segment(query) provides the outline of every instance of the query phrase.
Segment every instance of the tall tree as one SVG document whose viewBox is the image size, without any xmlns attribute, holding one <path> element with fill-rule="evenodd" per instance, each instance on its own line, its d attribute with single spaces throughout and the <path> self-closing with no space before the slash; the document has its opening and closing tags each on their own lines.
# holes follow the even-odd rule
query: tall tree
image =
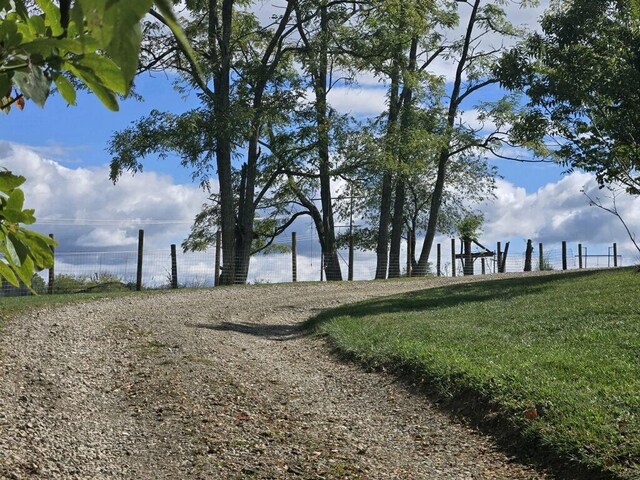
<svg viewBox="0 0 640 480">
<path fill-rule="evenodd" d="M 336 168 L 332 155 L 334 144 L 331 133 L 336 131 L 334 127 L 338 116 L 329 103 L 328 96 L 334 84 L 334 67 L 342 62 L 342 53 L 336 48 L 339 42 L 336 38 L 341 31 L 341 27 L 352 17 L 352 3 L 344 1 L 331 2 L 326 0 L 308 0 L 296 2 L 297 18 L 306 18 L 308 21 L 298 23 L 300 45 L 298 58 L 309 78 L 309 88 L 313 93 L 312 109 L 313 113 L 313 125 L 312 142 L 315 159 L 310 164 L 315 166 L 317 172 L 298 175 L 293 171 L 289 172 L 289 186 L 295 194 L 299 203 L 306 209 L 314 220 L 322 250 L 323 267 L 328 281 L 341 281 L 342 276 L 337 249 L 335 228 L 332 183 Z M 309 183 L 310 178 L 317 180 L 317 189 L 307 189 L 308 194 L 317 191 L 320 197 L 320 211 L 300 184 Z"/>
<path fill-rule="evenodd" d="M 298 92 L 292 85 L 292 65 L 286 40 L 296 29 L 296 22 L 292 20 L 294 2 L 288 2 L 282 14 L 269 26 L 260 25 L 254 14 L 244 8 L 245 4 L 228 0 L 186 3 L 191 17 L 185 29 L 196 50 L 203 75 L 199 75 L 183 57 L 180 49 L 175 46 L 172 36 L 163 29 L 164 18 L 157 16 L 159 22 L 148 24 L 143 69 L 175 70 L 180 74 L 179 83 L 182 89 L 196 89 L 201 105 L 181 115 L 155 112 L 113 137 L 110 148 L 113 155 L 111 176 L 114 181 L 126 170 L 136 172 L 142 168 L 140 158 L 152 153 L 164 155 L 172 151 L 180 155 L 183 165 L 193 168 L 194 175 L 205 188 L 209 186 L 211 173 L 215 161 L 219 189 L 217 197 L 223 248 L 223 269 L 221 279 L 222 284 L 242 283 L 246 281 L 255 233 L 255 218 L 257 209 L 277 176 L 261 176 L 262 139 L 266 138 L 269 125 L 286 119 L 286 113 L 296 106 Z M 234 167 L 234 158 L 243 158 L 240 168 Z"/>
<path fill-rule="evenodd" d="M 385 152 L 377 168 L 383 172 L 379 194 L 379 216 L 377 220 L 376 260 L 376 279 L 386 278 L 388 270 L 391 277 L 398 276 L 400 271 L 399 253 L 403 226 L 403 214 L 405 198 L 405 177 L 412 168 L 408 161 L 412 148 L 407 146 L 415 126 L 410 125 L 414 109 L 437 82 L 428 72 L 428 67 L 444 49 L 440 46 L 441 36 L 436 29 L 451 27 L 455 22 L 456 18 L 449 2 L 435 2 L 420 0 L 403 1 L 395 0 L 378 0 L 361 7 L 358 17 L 359 21 L 347 46 L 359 69 L 372 73 L 388 86 L 388 110 L 385 116 L 379 120 L 385 125 Z"/>
<path fill-rule="evenodd" d="M 509 21 L 502 5 L 509 2 L 498 1 L 474 0 L 460 3 L 468 8 L 466 26 L 463 36 L 447 49 L 447 56 L 454 61 L 455 72 L 452 84 L 443 100 L 445 108 L 443 139 L 442 147 L 438 156 L 436 178 L 429 211 L 429 218 L 425 238 L 415 270 L 415 275 L 422 275 L 427 272 L 428 260 L 437 230 L 439 214 L 446 186 L 447 170 L 453 157 L 466 151 L 481 148 L 496 155 L 502 145 L 511 141 L 508 120 L 513 118 L 514 102 L 507 98 L 490 105 L 485 103 L 482 107 L 485 111 L 482 118 L 487 119 L 493 116 L 498 129 L 491 133 L 473 132 L 471 128 L 459 123 L 464 103 L 470 101 L 473 95 L 492 85 L 500 83 L 496 73 L 498 61 L 505 52 L 504 48 L 493 46 L 484 39 L 489 35 L 516 38 L 522 35 L 522 31 L 514 27 Z M 516 2 L 521 6 L 533 5 L 535 1 Z"/>
</svg>

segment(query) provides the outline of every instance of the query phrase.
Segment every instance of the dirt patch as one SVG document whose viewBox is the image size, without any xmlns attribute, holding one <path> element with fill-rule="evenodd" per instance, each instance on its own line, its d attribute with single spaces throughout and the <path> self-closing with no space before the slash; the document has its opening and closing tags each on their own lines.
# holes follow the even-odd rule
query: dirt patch
<svg viewBox="0 0 640 480">
<path fill-rule="evenodd" d="M 488 438 L 442 414 L 425 399 L 415 395 L 384 373 L 366 372 L 356 366 L 336 359 L 322 340 L 305 335 L 300 324 L 322 309 L 379 296 L 450 283 L 453 279 L 414 281 L 284 285 L 232 288 L 119 298 L 35 312 L 9 323 L 0 340 L 0 478 L 85 479 L 243 479 L 247 478 L 356 479 L 519 479 L 546 478 L 544 473 L 520 464 L 499 451 Z"/>
</svg>

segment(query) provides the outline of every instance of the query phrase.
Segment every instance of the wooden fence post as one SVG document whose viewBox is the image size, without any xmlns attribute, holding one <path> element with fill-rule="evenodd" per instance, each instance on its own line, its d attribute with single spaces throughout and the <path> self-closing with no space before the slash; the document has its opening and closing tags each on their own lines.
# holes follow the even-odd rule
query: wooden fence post
<svg viewBox="0 0 640 480">
<path fill-rule="evenodd" d="M 171 289 L 177 289 L 178 287 L 177 261 L 177 252 L 176 245 L 172 243 L 171 248 Z"/>
<path fill-rule="evenodd" d="M 484 257 L 482 257 L 481 260 L 481 274 L 484 275 L 486 274 L 486 261 Z"/>
<path fill-rule="evenodd" d="M 348 281 L 353 281 L 354 275 L 354 240 L 353 235 L 350 231 L 349 237 L 349 241 L 348 264 Z"/>
<path fill-rule="evenodd" d="M 137 272 L 136 277 L 136 291 L 141 291 L 142 285 L 142 279 L 143 257 L 144 230 L 140 228 L 139 232 L 138 243 Z"/>
<path fill-rule="evenodd" d="M 524 271 L 529 273 L 532 269 L 532 257 L 533 251 L 532 240 L 528 238 L 525 256 L 525 260 Z"/>
<path fill-rule="evenodd" d="M 437 259 L 436 263 L 437 275 L 438 277 L 441 276 L 441 245 L 439 242 L 436 247 L 437 247 Z"/>
<path fill-rule="evenodd" d="M 215 256 L 215 263 L 214 282 L 214 286 L 220 286 L 220 278 L 221 256 L 221 232 L 219 229 L 216 233 Z"/>
<path fill-rule="evenodd" d="M 292 280 L 293 282 L 297 282 L 297 236 L 296 232 L 292 232 L 291 236 L 292 250 Z"/>
<path fill-rule="evenodd" d="M 53 258 L 53 263 L 51 267 L 48 271 L 48 294 L 54 294 L 55 274 L 55 250 L 54 245 L 50 247 Z M 55 241 L 54 234 L 49 234 L 49 237 Z"/>
<path fill-rule="evenodd" d="M 543 243 L 539 243 L 539 271 L 543 271 L 545 268 L 544 260 Z"/>
<path fill-rule="evenodd" d="M 321 252 L 320 263 L 320 281 L 321 283 L 324 279 L 324 252 Z"/>
<path fill-rule="evenodd" d="M 583 268 L 583 262 L 582 245 L 580 242 L 578 245 L 578 268 L 581 269 Z"/>
<path fill-rule="evenodd" d="M 500 273 L 506 273 L 506 261 L 507 259 L 510 242 L 506 242 L 503 254 L 501 269 Z"/>
<path fill-rule="evenodd" d="M 567 243 L 566 241 L 562 241 L 562 268 L 563 270 L 567 270 Z"/>
<path fill-rule="evenodd" d="M 412 259 L 413 255 L 412 248 L 412 233 L 410 229 L 408 229 L 407 234 L 407 265 L 406 269 L 407 273 L 407 277 L 411 277 L 412 275 Z"/>
<path fill-rule="evenodd" d="M 455 238 L 451 238 L 451 250 L 452 270 L 452 277 L 456 277 L 456 271 L 455 242 Z"/>
<path fill-rule="evenodd" d="M 617 243 L 613 243 L 613 266 L 616 267 L 618 266 L 617 255 Z"/>
<path fill-rule="evenodd" d="M 502 259 L 501 242 L 497 242 L 497 250 L 496 248 L 497 256 L 497 273 L 501 273 L 502 269 Z"/>
</svg>

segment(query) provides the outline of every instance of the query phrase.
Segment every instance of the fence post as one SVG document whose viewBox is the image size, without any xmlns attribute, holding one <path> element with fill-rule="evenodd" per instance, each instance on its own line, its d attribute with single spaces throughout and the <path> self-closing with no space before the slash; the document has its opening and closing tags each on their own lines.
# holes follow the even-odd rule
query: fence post
<svg viewBox="0 0 640 480">
<path fill-rule="evenodd" d="M 451 238 L 451 250 L 452 270 L 452 277 L 456 277 L 456 265 L 455 242 L 455 238 Z"/>
<path fill-rule="evenodd" d="M 54 246 L 50 246 L 51 252 L 53 258 L 53 262 L 51 267 L 48 271 L 48 294 L 54 294 L 55 272 L 55 250 Z M 49 234 L 49 237 L 55 241 L 54 234 Z"/>
<path fill-rule="evenodd" d="M 411 277 L 412 275 L 412 259 L 413 255 L 412 248 L 412 233 L 410 229 L 408 229 L 407 234 L 407 267 L 406 269 L 407 273 L 407 277 Z"/>
<path fill-rule="evenodd" d="M 508 254 L 509 246 L 510 246 L 510 242 L 506 242 L 505 247 L 503 254 L 502 265 L 500 274 L 501 273 L 506 273 L 506 262 Z"/>
<path fill-rule="evenodd" d="M 484 275 L 486 274 L 486 262 L 484 257 L 481 257 L 481 274 Z"/>
<path fill-rule="evenodd" d="M 321 283 L 324 279 L 324 252 L 321 252 L 320 261 L 320 281 Z"/>
<path fill-rule="evenodd" d="M 578 245 L 578 268 L 581 269 L 583 268 L 583 260 L 582 249 L 582 245 L 580 242 Z"/>
<path fill-rule="evenodd" d="M 178 289 L 177 263 L 177 256 L 176 245 L 172 243 L 171 248 L 171 289 Z"/>
<path fill-rule="evenodd" d="M 562 241 L 562 268 L 563 270 L 567 270 L 567 243 L 566 241 Z"/>
<path fill-rule="evenodd" d="M 544 258 L 543 247 L 543 243 L 539 243 L 539 271 L 543 271 L 544 269 Z"/>
<path fill-rule="evenodd" d="M 437 260 L 436 264 L 437 274 L 438 277 L 441 276 L 441 245 L 439 242 L 437 245 Z"/>
<path fill-rule="evenodd" d="M 527 243 L 526 252 L 525 256 L 525 260 L 524 271 L 529 273 L 532 269 L 532 257 L 533 251 L 532 240 L 528 238 Z"/>
<path fill-rule="evenodd" d="M 502 259 L 501 242 L 497 242 L 497 250 L 496 248 L 497 256 L 497 273 L 501 273 L 502 269 L 501 265 L 502 263 Z"/>
<path fill-rule="evenodd" d="M 354 273 L 354 240 L 352 232 L 351 234 L 350 232 L 349 236 L 348 271 L 348 281 L 353 281 Z"/>
<path fill-rule="evenodd" d="M 221 255 L 221 232 L 219 229 L 216 233 L 215 256 L 215 263 L 214 282 L 214 286 L 220 286 L 220 277 Z"/>
<path fill-rule="evenodd" d="M 297 236 L 296 232 L 292 232 L 291 236 L 292 250 L 292 280 L 293 282 L 297 282 Z"/>
<path fill-rule="evenodd" d="M 140 228 L 139 232 L 138 243 L 137 272 L 136 279 L 136 291 L 141 291 L 142 285 L 142 279 L 143 257 L 144 230 Z"/>
<path fill-rule="evenodd" d="M 613 245 L 613 266 L 616 267 L 618 266 L 617 255 L 617 243 L 614 242 Z"/>
</svg>

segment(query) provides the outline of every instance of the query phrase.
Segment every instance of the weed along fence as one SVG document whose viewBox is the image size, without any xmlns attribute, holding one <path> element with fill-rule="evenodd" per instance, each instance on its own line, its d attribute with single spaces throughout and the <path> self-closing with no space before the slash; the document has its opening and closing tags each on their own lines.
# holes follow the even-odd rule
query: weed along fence
<svg viewBox="0 0 640 480">
<path fill-rule="evenodd" d="M 35 276 L 31 287 L 38 293 L 57 293 L 174 288 L 204 288 L 218 285 L 222 262 L 220 235 L 215 247 L 199 252 L 183 252 L 176 244 L 161 250 L 145 248 L 144 231 L 140 229 L 136 249 L 120 250 L 73 252 L 65 251 L 62 244 L 56 250 L 54 267 Z M 453 239 L 445 244 L 436 244 L 431 256 L 429 274 L 440 276 L 477 275 L 519 271 L 622 267 L 622 258 L 615 243 L 598 252 L 585 244 L 564 242 L 546 245 L 528 240 L 523 252 L 516 252 L 509 242 L 498 242 L 490 248 L 476 242 L 466 242 Z M 323 260 L 318 240 L 314 235 L 292 233 L 286 240 L 276 244 L 269 255 L 259 254 L 252 256 L 247 277 L 247 283 L 277 283 L 303 281 L 322 281 L 326 279 L 322 266 Z M 375 278 L 376 252 L 358 251 L 351 248 L 339 251 L 343 280 L 369 280 Z M 17 289 L 3 282 L 0 289 L 0 296 L 29 295 L 29 290 L 24 287 Z M 402 275 L 411 274 L 411 263 L 407 257 L 405 244 L 402 251 Z"/>
</svg>

